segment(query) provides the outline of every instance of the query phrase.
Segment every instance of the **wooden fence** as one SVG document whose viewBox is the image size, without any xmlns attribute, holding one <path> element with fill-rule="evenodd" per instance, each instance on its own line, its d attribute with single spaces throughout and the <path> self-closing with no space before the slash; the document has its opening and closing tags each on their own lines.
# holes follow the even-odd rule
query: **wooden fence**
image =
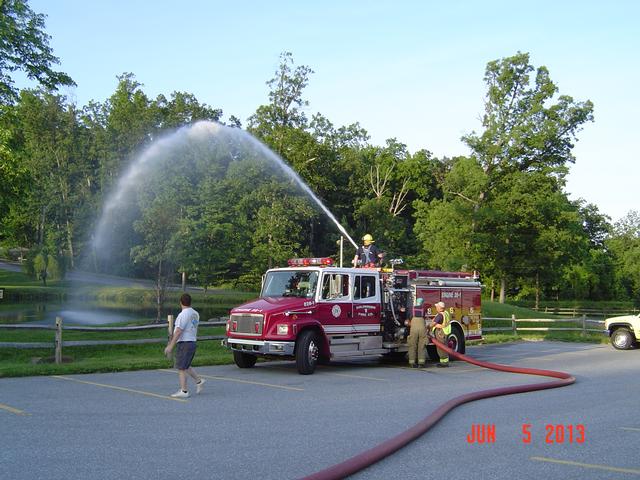
<svg viewBox="0 0 640 480">
<path fill-rule="evenodd" d="M 546 307 L 542 308 L 538 308 L 537 311 L 563 316 L 578 317 L 585 314 L 588 317 L 601 317 L 605 318 L 609 317 L 627 315 L 636 315 L 640 313 L 640 309 L 636 308 L 608 308 L 594 309 L 574 307 L 568 308 Z"/>
<path fill-rule="evenodd" d="M 128 345 L 162 343 L 166 343 L 168 339 L 162 338 L 134 339 L 122 340 L 91 340 L 63 341 L 63 331 L 106 332 L 126 332 L 165 328 L 169 337 L 173 329 L 173 316 L 169 315 L 167 323 L 138 326 L 112 327 L 63 326 L 63 318 L 57 317 L 55 326 L 26 324 L 0 324 L 0 329 L 30 329 L 55 330 L 54 342 L 32 342 L 28 343 L 14 342 L 0 342 L 0 348 L 11 348 L 26 349 L 54 347 L 54 357 L 56 363 L 62 363 L 62 347 L 106 345 Z M 508 318 L 483 317 L 483 321 L 495 321 L 509 323 L 504 327 L 483 327 L 483 332 L 509 332 L 515 335 L 519 332 L 533 332 L 566 331 L 581 332 L 584 336 L 588 333 L 604 333 L 604 320 L 588 319 L 585 313 L 580 317 L 557 319 L 540 319 L 518 318 L 514 315 Z M 518 326 L 518 323 L 539 323 L 552 324 L 559 323 L 563 324 L 572 323 L 576 325 L 571 327 L 544 327 Z M 227 322 L 223 320 L 211 321 L 200 322 L 199 326 L 224 326 Z M 210 336 L 198 336 L 198 341 L 217 340 L 225 339 L 225 335 L 214 335 Z"/>
<path fill-rule="evenodd" d="M 557 319 L 542 319 L 518 318 L 514 315 L 509 318 L 503 318 L 483 317 L 483 322 L 488 321 L 498 321 L 509 322 L 510 326 L 500 327 L 482 327 L 483 332 L 495 332 L 508 331 L 515 335 L 519 332 L 527 331 L 532 332 L 537 331 L 541 332 L 558 331 L 566 331 L 581 332 L 584 336 L 587 333 L 604 333 L 604 320 L 596 320 L 587 318 L 586 313 L 580 317 Z M 559 323 L 563 324 L 572 323 L 576 326 L 568 327 L 533 327 L 529 326 L 525 327 L 519 327 L 517 323 L 541 323 L 552 324 Z M 599 328 L 593 326 L 598 324 Z"/>
<path fill-rule="evenodd" d="M 11 324 L 0 324 L 0 329 L 24 329 L 55 330 L 54 343 L 53 341 L 55 363 L 62 363 L 62 348 L 74 346 L 117 345 L 130 345 L 143 344 L 166 343 L 173 330 L 173 316 L 169 314 L 167 323 L 162 323 L 150 325 L 117 327 L 64 326 L 62 317 L 56 317 L 55 325 Z M 167 329 L 167 338 L 130 339 L 124 340 L 93 340 L 63 341 L 63 331 L 106 332 L 124 332 L 139 331 L 162 328 Z M 23 349 L 46 348 L 52 347 L 52 342 L 0 342 L 0 348 L 12 348 Z M 225 339 L 224 335 L 197 336 L 197 341 L 218 340 Z M 200 326 L 224 326 L 226 321 L 219 320 L 215 321 L 204 321 L 199 323 Z"/>
</svg>

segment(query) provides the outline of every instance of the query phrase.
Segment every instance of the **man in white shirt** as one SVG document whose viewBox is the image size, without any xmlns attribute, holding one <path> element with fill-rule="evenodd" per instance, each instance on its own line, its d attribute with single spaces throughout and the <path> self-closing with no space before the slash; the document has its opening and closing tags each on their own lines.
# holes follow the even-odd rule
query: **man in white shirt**
<svg viewBox="0 0 640 480">
<path fill-rule="evenodd" d="M 179 372 L 180 390 L 170 396 L 176 398 L 188 398 L 190 395 L 187 389 L 187 374 L 193 378 L 196 383 L 196 394 L 201 393 L 205 380 L 200 377 L 191 366 L 196 350 L 197 331 L 199 320 L 199 314 L 191 306 L 191 296 L 185 292 L 180 299 L 180 303 L 182 310 L 175 321 L 174 330 L 172 337 L 164 351 L 166 356 L 170 355 L 176 345 L 175 367 Z"/>
</svg>

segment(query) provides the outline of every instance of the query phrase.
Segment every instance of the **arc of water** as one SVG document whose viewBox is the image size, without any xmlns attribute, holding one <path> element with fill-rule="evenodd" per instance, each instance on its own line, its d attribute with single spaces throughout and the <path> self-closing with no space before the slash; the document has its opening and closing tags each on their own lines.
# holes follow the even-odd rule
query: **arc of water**
<svg viewBox="0 0 640 480">
<path fill-rule="evenodd" d="M 358 246 L 332 213 L 323 203 L 311 189 L 285 161 L 261 142 L 243 130 L 227 127 L 214 122 L 206 121 L 200 121 L 179 130 L 155 142 L 143 152 L 137 161 L 133 163 L 118 182 L 117 187 L 107 200 L 100 220 L 97 226 L 93 244 L 97 247 L 103 235 L 110 217 L 118 205 L 150 165 L 157 154 L 165 148 L 168 148 L 174 140 L 185 135 L 189 138 L 203 138 L 209 135 L 215 135 L 221 133 L 232 135 L 238 135 L 250 142 L 269 158 L 312 199 L 357 250 Z"/>
<path fill-rule="evenodd" d="M 275 160 L 277 164 L 285 174 L 291 178 L 304 192 L 310 196 L 313 200 L 336 226 L 341 233 L 345 236 L 357 250 L 358 246 L 345 229 L 338 221 L 332 213 L 322 202 L 311 189 L 298 175 L 289 165 L 285 163 L 283 159 L 277 155 L 256 139 L 247 134 L 251 140 L 253 142 L 258 145 L 262 152 Z"/>
</svg>

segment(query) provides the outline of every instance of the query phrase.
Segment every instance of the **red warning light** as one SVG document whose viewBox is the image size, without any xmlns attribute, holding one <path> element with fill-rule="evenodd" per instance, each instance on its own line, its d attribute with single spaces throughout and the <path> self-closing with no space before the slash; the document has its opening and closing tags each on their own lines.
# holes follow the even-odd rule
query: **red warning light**
<svg viewBox="0 0 640 480">
<path fill-rule="evenodd" d="M 328 266 L 333 265 L 333 260 L 328 257 L 317 257 L 313 258 L 295 258 L 287 260 L 290 267 L 307 266 Z"/>
</svg>

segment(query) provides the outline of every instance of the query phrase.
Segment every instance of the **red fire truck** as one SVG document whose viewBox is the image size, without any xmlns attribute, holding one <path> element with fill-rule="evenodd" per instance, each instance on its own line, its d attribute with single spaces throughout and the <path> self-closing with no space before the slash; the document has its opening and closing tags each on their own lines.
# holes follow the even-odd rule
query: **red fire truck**
<svg viewBox="0 0 640 480">
<path fill-rule="evenodd" d="M 259 298 L 232 309 L 226 328 L 226 338 L 222 343 L 233 351 L 235 363 L 241 368 L 254 367 L 258 356 L 289 358 L 295 359 L 299 374 L 312 374 L 318 363 L 347 358 L 384 355 L 399 356 L 407 352 L 408 321 L 413 314 L 432 318 L 435 314 L 435 303 L 443 301 L 451 314 L 452 328 L 448 343 L 451 348 L 461 353 L 465 352 L 465 340 L 481 339 L 481 285 L 477 276 L 469 273 L 425 270 L 410 270 L 374 268 L 344 268 L 334 266 L 331 258 L 305 258 L 289 260 L 287 268 L 275 268 L 267 271 Z M 427 345 L 429 355 L 434 361 L 438 357 L 434 345 Z M 392 265 L 397 266 L 401 262 L 392 260 Z"/>
</svg>

